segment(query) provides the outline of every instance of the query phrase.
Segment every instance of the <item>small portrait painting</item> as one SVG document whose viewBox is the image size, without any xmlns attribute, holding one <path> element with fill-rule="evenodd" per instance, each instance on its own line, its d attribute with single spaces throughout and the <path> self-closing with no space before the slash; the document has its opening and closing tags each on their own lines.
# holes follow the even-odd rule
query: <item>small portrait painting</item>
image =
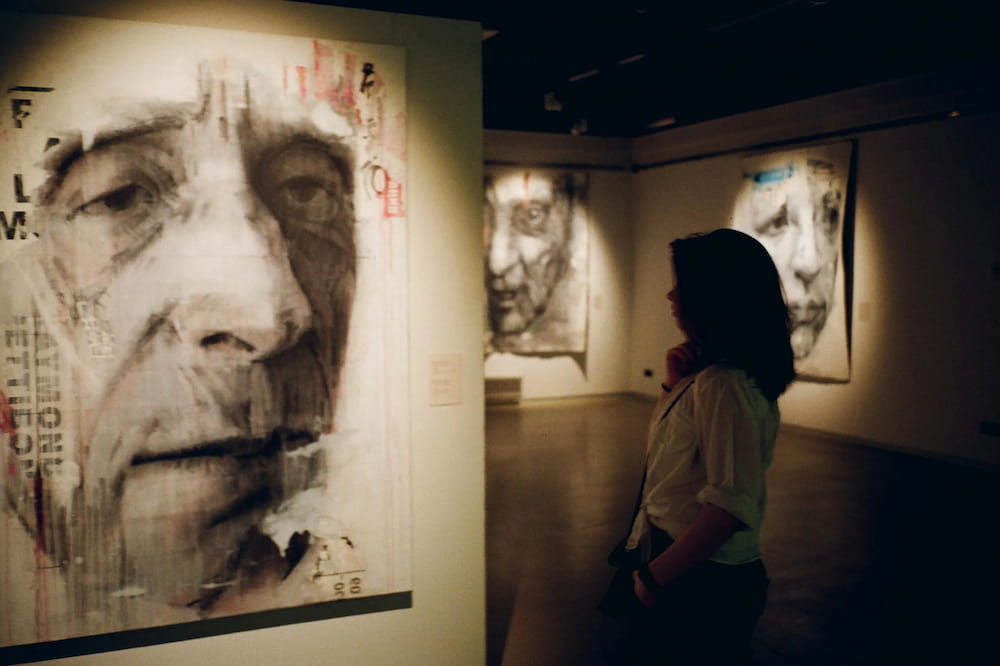
<svg viewBox="0 0 1000 666">
<path fill-rule="evenodd" d="M 488 327 L 486 350 L 524 354 L 581 353 L 586 349 L 588 285 L 588 245 L 586 213 L 588 179 L 585 173 L 561 173 L 537 170 L 501 169 L 487 169 L 485 188 L 485 276 Z"/>
<path fill-rule="evenodd" d="M 804 378 L 839 381 L 849 380 L 849 363 L 845 291 L 844 236 L 848 181 L 852 143 L 841 142 L 751 157 L 743 161 L 743 183 L 735 209 L 734 227 L 757 238 L 769 252 L 778 269 L 790 314 L 791 340 L 798 374 Z"/>
</svg>

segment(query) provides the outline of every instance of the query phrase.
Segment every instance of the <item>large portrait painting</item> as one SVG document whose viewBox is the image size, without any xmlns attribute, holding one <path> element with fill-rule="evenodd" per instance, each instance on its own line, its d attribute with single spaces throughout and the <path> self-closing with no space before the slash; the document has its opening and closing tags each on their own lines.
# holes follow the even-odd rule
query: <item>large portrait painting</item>
<svg viewBox="0 0 1000 666">
<path fill-rule="evenodd" d="M 844 231 L 847 223 L 846 212 L 852 148 L 852 142 L 832 143 L 747 157 L 742 163 L 743 183 L 735 206 L 734 227 L 755 236 L 769 251 L 780 274 L 791 318 L 791 338 L 797 372 L 801 378 L 830 381 L 846 381 L 850 378 L 847 303 L 845 292 Z"/>
<path fill-rule="evenodd" d="M 6 98 L 0 118 L 0 438 L 3 472 L 0 476 L 0 648 L 317 604 L 341 605 L 335 614 L 350 614 L 353 602 L 381 597 L 406 606 L 411 590 L 407 378 L 404 59 L 399 48 L 185 27 L 66 17 L 6 15 L 0 17 L 1 77 Z"/>
<path fill-rule="evenodd" d="M 573 354 L 586 352 L 588 289 L 587 173 L 491 167 L 486 169 L 484 227 L 487 316 L 486 352 L 507 352 L 525 355 Z"/>
</svg>

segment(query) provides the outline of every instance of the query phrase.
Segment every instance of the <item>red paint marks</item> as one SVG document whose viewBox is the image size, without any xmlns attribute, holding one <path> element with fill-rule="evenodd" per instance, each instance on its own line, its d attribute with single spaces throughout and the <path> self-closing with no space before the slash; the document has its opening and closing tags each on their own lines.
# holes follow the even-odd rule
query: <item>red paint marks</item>
<svg viewBox="0 0 1000 666">
<path fill-rule="evenodd" d="M 316 100 L 325 101 L 338 112 L 342 110 L 340 99 L 342 89 L 344 85 L 344 74 L 339 72 L 333 50 L 328 46 L 314 40 L 313 45 L 313 94 Z"/>
<path fill-rule="evenodd" d="M 385 191 L 383 195 L 383 215 L 387 218 L 396 218 L 405 216 L 403 201 L 402 183 L 393 179 L 387 172 L 385 178 L 386 184 Z"/>
<path fill-rule="evenodd" d="M 340 92 L 342 102 L 344 107 L 351 108 L 356 106 L 355 91 L 355 73 L 357 66 L 357 56 L 347 53 L 344 57 L 344 64 L 343 81 Z"/>
<path fill-rule="evenodd" d="M 304 102 L 307 96 L 307 68 L 303 66 L 296 66 L 296 71 L 298 79 L 299 91 L 300 100 Z"/>
<path fill-rule="evenodd" d="M 317 40 L 314 40 L 312 58 L 309 68 L 310 77 L 308 81 L 310 89 L 308 93 L 314 100 L 326 102 L 333 111 L 351 119 L 353 110 L 358 116 L 356 125 L 361 126 L 360 110 L 358 109 L 360 93 L 359 89 L 363 64 L 356 54 L 339 52 Z"/>
<path fill-rule="evenodd" d="M 12 477 L 15 476 L 16 472 L 16 468 L 14 463 L 9 461 L 8 466 L 8 476 Z"/>
<path fill-rule="evenodd" d="M 8 401 L 4 393 L 0 390 L 0 434 L 16 434 L 16 428 Z"/>
<path fill-rule="evenodd" d="M 330 82 L 334 79 L 333 72 L 331 71 L 330 62 L 332 58 L 332 52 L 330 48 L 315 40 L 313 42 L 313 79 L 314 97 L 318 100 L 328 100 L 332 98 Z"/>
</svg>

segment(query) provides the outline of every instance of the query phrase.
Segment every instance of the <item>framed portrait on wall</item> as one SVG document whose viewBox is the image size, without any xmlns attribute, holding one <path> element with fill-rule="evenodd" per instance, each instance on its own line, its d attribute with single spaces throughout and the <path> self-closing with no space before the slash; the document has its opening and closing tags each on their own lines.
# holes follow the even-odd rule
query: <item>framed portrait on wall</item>
<svg viewBox="0 0 1000 666">
<path fill-rule="evenodd" d="M 772 256 L 781 278 L 791 320 L 791 339 L 797 373 L 801 378 L 823 381 L 848 381 L 850 377 L 849 341 L 849 303 L 845 286 L 850 280 L 845 263 L 845 238 L 851 239 L 848 192 L 853 145 L 849 140 L 748 156 L 742 160 L 742 185 L 734 208 L 733 227 L 756 237 Z"/>
<path fill-rule="evenodd" d="M 589 278 L 588 266 L 589 254 L 587 211 L 588 175 L 584 172 L 563 172 L 524 168 L 488 166 L 485 171 L 484 245 L 487 312 L 486 352 L 506 352 L 527 355 L 573 354 L 586 352 Z"/>
<path fill-rule="evenodd" d="M 0 121 L 0 433 L 4 469 L 0 479 L 0 657 L 26 645 L 167 626 L 188 626 L 194 636 L 248 626 L 215 620 L 278 611 L 260 624 L 296 621 L 288 609 L 309 608 L 310 619 L 408 606 L 411 591 L 406 249 L 406 116 L 404 54 L 398 47 L 102 19 L 10 14 L 0 17 L 0 77 L 6 98 Z"/>
</svg>

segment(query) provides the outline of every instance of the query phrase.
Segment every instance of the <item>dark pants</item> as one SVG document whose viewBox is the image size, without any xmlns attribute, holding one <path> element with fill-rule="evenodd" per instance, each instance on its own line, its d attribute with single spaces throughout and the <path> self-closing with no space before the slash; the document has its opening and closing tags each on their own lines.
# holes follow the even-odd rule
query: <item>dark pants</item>
<svg viewBox="0 0 1000 666">
<path fill-rule="evenodd" d="M 764 610 L 769 581 L 763 563 L 758 561 L 740 565 L 725 565 L 706 560 L 667 586 L 659 596 L 655 607 L 641 613 L 631 623 L 626 651 L 619 664 L 654 664 L 714 666 L 739 665 L 749 663 L 751 656 L 751 644 L 756 625 Z M 667 548 L 672 541 L 663 531 L 654 530 L 653 550 L 654 556 Z"/>
</svg>

